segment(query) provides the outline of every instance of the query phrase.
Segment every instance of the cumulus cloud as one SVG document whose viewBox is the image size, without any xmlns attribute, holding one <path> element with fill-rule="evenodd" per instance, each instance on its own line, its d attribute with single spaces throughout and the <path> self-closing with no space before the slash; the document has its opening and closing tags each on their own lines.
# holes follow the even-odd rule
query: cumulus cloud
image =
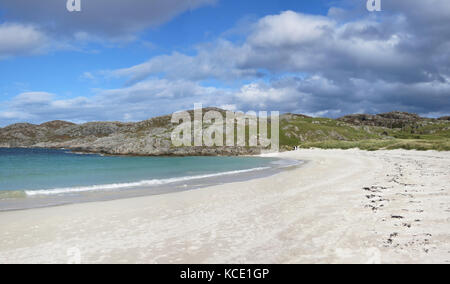
<svg viewBox="0 0 450 284">
<path fill-rule="evenodd" d="M 412 82 L 438 80 L 449 74 L 449 54 L 450 38 L 436 35 L 434 40 L 424 39 L 413 24 L 402 14 L 394 13 L 378 18 L 370 16 L 344 21 L 330 15 L 326 17 L 287 11 L 277 15 L 266 16 L 253 25 L 245 43 L 238 45 L 222 39 L 212 44 L 200 46 L 195 57 L 177 53 L 155 57 L 144 63 L 128 68 L 106 72 L 116 77 L 128 77 L 132 82 L 147 78 L 151 75 L 163 75 L 169 78 L 183 78 L 193 80 L 204 80 L 210 78 L 226 79 L 245 78 L 262 76 L 261 70 L 266 70 L 272 74 L 288 72 L 298 72 L 314 74 L 322 74 L 334 79 L 353 77 L 360 78 L 375 78 L 390 81 Z M 443 28 L 441 22 L 437 27 L 429 26 L 430 30 Z"/>
<path fill-rule="evenodd" d="M 326 16 L 311 15 L 290 11 L 264 17 L 246 27 L 246 38 L 241 42 L 234 42 L 225 38 L 197 46 L 195 54 L 174 53 L 157 56 L 135 66 L 100 73 L 110 78 L 125 78 L 128 82 L 123 88 L 99 91 L 94 97 L 68 100 L 59 100 L 55 97 L 42 98 L 51 100 L 46 104 L 42 102 L 26 103 L 30 98 L 16 98 L 13 107 L 0 115 L 4 118 L 23 113 L 31 113 L 37 121 L 43 117 L 91 120 L 137 120 L 192 107 L 194 102 L 242 110 L 276 110 L 334 117 L 357 112 L 376 113 L 397 110 L 413 112 L 425 115 L 448 115 L 450 111 L 450 25 L 450 12 L 447 0 L 422 1 L 416 0 L 383 1 L 383 13 L 368 13 L 358 0 L 359 11 L 332 8 Z M 205 87 L 211 79 L 217 80 L 220 87 Z M 90 77 L 99 73 L 85 73 L 86 77 Z"/>
<path fill-rule="evenodd" d="M 0 112 L 0 125 L 6 125 L 13 122 L 24 121 L 38 123 L 50 120 L 67 120 L 75 122 L 106 120 L 134 121 L 143 120 L 159 115 L 169 114 L 175 111 L 192 109 L 194 104 L 200 102 L 206 105 L 226 104 L 231 96 L 228 90 L 206 87 L 196 83 L 184 80 L 171 81 L 163 79 L 151 79 L 140 82 L 128 87 L 118 89 L 100 90 L 92 97 L 78 97 L 67 99 L 62 98 L 54 94 L 43 92 L 29 92 L 20 94 L 6 103 L 6 109 Z"/>
<path fill-rule="evenodd" d="M 0 24 L 0 59 L 23 55 L 31 55 L 40 53 L 46 50 L 49 44 L 49 39 L 44 33 L 34 26 L 14 23 L 7 23 L 3 24 Z"/>
<path fill-rule="evenodd" d="M 215 4 L 216 0 L 168 0 L 160 1 L 152 0 L 148 1 L 136 0 L 108 0 L 82 1 L 82 12 L 76 13 L 71 13 L 66 10 L 66 0 L 42 0 L 38 1 L 20 0 L 1 0 L 0 5 L 1 18 L 0 31 L 0 60 L 16 56 L 40 54 L 52 50 L 68 49 L 77 50 L 86 43 L 94 42 L 104 44 L 123 42 L 129 42 L 137 39 L 138 33 L 148 28 L 156 27 L 170 20 L 177 15 L 207 5 Z"/>
<path fill-rule="evenodd" d="M 161 1 L 149 0 L 145 1 L 139 0 L 109 0 L 81 1 L 82 5 L 82 12 L 78 13 L 69 13 L 66 9 L 66 0 L 41 0 L 37 1 L 21 0 L 2 0 L 0 3 L 0 9 L 6 11 L 3 16 L 6 21 L 15 21 L 19 20 L 23 22 L 38 25 L 53 35 L 59 37 L 70 37 L 76 35 L 80 38 L 100 37 L 112 40 L 121 40 L 132 39 L 136 33 L 146 28 L 155 27 L 170 20 L 175 16 L 183 12 L 192 10 L 204 5 L 214 4 L 216 0 L 167 0 Z"/>
<path fill-rule="evenodd" d="M 267 16 L 258 21 L 254 28 L 253 32 L 249 37 L 248 41 L 253 46 L 265 47 L 269 46 L 271 47 L 296 46 L 300 44 L 307 44 L 321 39 L 335 28 L 336 23 L 328 18 L 323 16 L 309 15 L 298 13 L 291 11 L 287 11 L 279 15 L 273 15 Z"/>
<path fill-rule="evenodd" d="M 402 17 L 398 16 L 381 21 L 369 18 L 361 19 L 357 21 L 343 22 L 336 21 L 332 17 L 312 16 L 288 11 L 275 16 L 271 16 L 261 19 L 255 26 L 254 32 L 250 35 L 247 43 L 251 49 L 249 56 L 243 66 L 250 68 L 260 68 L 267 69 L 273 72 L 299 72 L 320 73 L 332 78 L 349 77 L 382 78 L 386 80 L 425 80 L 428 74 L 436 75 L 436 69 L 429 63 L 436 60 L 435 55 L 428 53 L 423 54 L 413 49 L 406 50 L 401 47 L 407 45 L 412 36 L 408 30 L 402 30 L 403 21 Z M 395 30 L 386 27 L 390 23 L 398 24 L 399 29 Z"/>
<path fill-rule="evenodd" d="M 276 107 L 278 111 L 301 113 L 316 116 L 338 117 L 351 113 L 378 113 L 395 110 L 417 113 L 427 116 L 433 116 L 444 115 L 450 108 L 450 83 L 436 81 L 423 83 L 408 84 L 396 82 L 389 82 L 380 80 L 370 81 L 363 79 L 351 78 L 346 81 L 335 82 L 320 76 L 314 76 L 306 78 L 300 78 L 290 77 L 274 81 L 269 84 L 262 82 L 254 83 L 244 86 L 236 94 L 235 102 L 240 102 L 241 107 L 248 109 L 272 109 Z"/>
<path fill-rule="evenodd" d="M 207 87 L 191 81 L 183 80 L 148 79 L 124 88 L 104 90 L 100 90 L 92 97 L 79 97 L 68 99 L 63 99 L 54 94 L 43 92 L 29 92 L 20 94 L 7 103 L 7 110 L 0 111 L 0 125 L 6 125 L 13 122 L 24 121 L 39 123 L 49 120 L 60 119 L 79 122 L 105 120 L 136 121 L 181 110 L 192 109 L 194 104 L 199 102 L 206 106 L 217 106 L 232 110 L 277 110 L 283 112 L 293 112 L 316 116 L 338 117 L 350 113 L 380 113 L 394 106 L 396 110 L 412 112 L 430 116 L 442 116 L 447 114 L 450 107 L 450 84 L 443 82 L 436 82 L 408 84 L 379 81 L 373 82 L 362 79 L 352 78 L 344 82 L 336 82 L 317 75 L 305 78 L 287 77 L 270 82 L 258 81 L 247 84 L 236 90 Z"/>
<path fill-rule="evenodd" d="M 123 77 L 128 78 L 128 82 L 131 83 L 148 78 L 150 76 L 162 76 L 168 79 L 182 79 L 194 81 L 198 81 L 210 79 L 232 80 L 253 78 L 263 76 L 256 68 L 239 68 L 244 62 L 249 51 L 246 47 L 239 47 L 226 40 L 219 40 L 213 43 L 201 45 L 197 47 L 197 53 L 194 57 L 176 52 L 170 55 L 163 55 L 154 57 L 146 62 L 128 68 L 106 71 L 103 74 L 110 77 L 119 78 Z"/>
<path fill-rule="evenodd" d="M 230 103 L 241 108 L 277 108 L 281 110 L 335 116 L 356 112 L 378 112 L 400 110 L 429 114 L 446 113 L 450 111 L 449 99 L 450 77 L 450 39 L 449 35 L 450 6 L 445 0 L 425 1 L 400 1 L 384 1 L 383 13 L 373 14 L 363 11 L 352 11 L 332 8 L 327 16 L 310 15 L 289 11 L 261 18 L 250 27 L 246 40 L 239 45 L 222 40 L 212 48 L 199 48 L 197 54 L 189 56 L 177 53 L 153 58 L 143 64 L 109 72 L 115 76 L 128 78 L 134 82 L 152 76 L 165 76 L 169 78 L 185 78 L 189 80 L 206 80 L 211 77 L 220 79 L 233 78 L 249 78 L 257 80 L 238 89 Z M 265 80 L 258 79 L 265 75 Z"/>
<path fill-rule="evenodd" d="M 46 104 L 51 101 L 54 97 L 54 95 L 50 93 L 42 92 L 27 92 L 21 94 L 17 96 L 12 100 L 12 104 L 13 106 L 17 105 L 24 106 L 36 105 L 38 106 L 44 104 Z"/>
</svg>

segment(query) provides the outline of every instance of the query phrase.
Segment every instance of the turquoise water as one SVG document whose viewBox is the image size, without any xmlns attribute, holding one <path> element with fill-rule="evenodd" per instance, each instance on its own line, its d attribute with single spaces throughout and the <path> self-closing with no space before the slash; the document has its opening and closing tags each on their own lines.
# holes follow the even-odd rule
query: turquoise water
<svg viewBox="0 0 450 284">
<path fill-rule="evenodd" d="M 8 149 L 0 148 L 0 191 L 25 191 L 27 195 L 48 194 L 56 194 L 107 189 L 123 188 L 137 186 L 148 186 L 166 184 L 205 177 L 212 178 L 216 176 L 229 175 L 236 173 L 263 170 L 271 167 L 274 159 L 246 157 L 176 157 L 172 158 L 164 157 L 117 157 L 94 155 L 76 154 L 68 151 L 48 149 Z"/>
</svg>

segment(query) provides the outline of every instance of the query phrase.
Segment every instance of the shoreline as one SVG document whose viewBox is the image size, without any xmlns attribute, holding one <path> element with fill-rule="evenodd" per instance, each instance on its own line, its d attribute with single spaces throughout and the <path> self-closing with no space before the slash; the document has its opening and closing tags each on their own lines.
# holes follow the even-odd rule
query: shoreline
<svg viewBox="0 0 450 284">
<path fill-rule="evenodd" d="M 449 181 L 450 153 L 430 151 L 425 152 L 397 150 L 369 152 L 357 150 L 319 150 L 315 149 L 280 153 L 279 157 L 310 161 L 297 168 L 259 179 L 224 184 L 170 194 L 78 204 L 21 211 L 0 212 L 0 263 L 67 263 L 67 249 L 76 248 L 80 250 L 82 263 L 450 263 L 450 210 Z"/>
<path fill-rule="evenodd" d="M 88 151 L 81 148 L 73 147 L 75 148 L 65 147 L 56 147 L 24 146 L 10 146 L 0 145 L 0 149 L 37 149 L 46 150 L 44 149 L 53 150 L 60 150 L 69 151 L 75 154 L 96 155 L 116 157 L 164 157 L 168 158 L 175 157 L 246 157 L 244 156 L 253 157 L 258 157 L 264 155 L 265 150 L 258 148 L 248 148 L 255 150 L 261 150 L 261 153 L 249 154 L 229 153 L 229 155 L 225 155 L 218 153 L 214 154 L 200 153 L 197 155 L 189 153 L 185 155 L 177 154 L 131 154 L 111 154 L 106 152 L 98 151 Z M 200 149 L 204 148 L 209 149 L 216 149 L 218 148 L 204 146 L 198 147 L 187 147 L 190 148 L 196 148 Z M 227 147 L 226 148 L 232 149 L 237 147 Z"/>
<path fill-rule="evenodd" d="M 108 184 L 79 187 L 72 187 L 56 189 L 0 191 L 0 196 L 3 197 L 0 201 L 0 212 L 18 211 L 68 205 L 82 203 L 88 203 L 115 200 L 148 196 L 170 194 L 178 192 L 187 191 L 224 184 L 247 181 L 271 176 L 288 169 L 301 166 L 303 161 L 287 159 L 277 159 L 263 168 L 254 168 L 194 176 L 187 176 L 164 179 L 142 180 L 133 182 L 118 184 Z M 248 157 L 265 158 L 257 156 L 246 156 Z"/>
<path fill-rule="evenodd" d="M 203 146 L 199 147 L 195 146 L 191 147 L 179 147 L 174 149 L 178 151 L 187 149 L 190 150 L 194 148 L 195 152 L 187 151 L 183 154 L 179 154 L 178 152 L 172 152 L 148 154 L 128 153 L 124 153 L 122 154 L 103 151 L 92 151 L 77 147 L 63 147 L 41 146 L 14 146 L 0 145 L 0 149 L 39 149 L 43 150 L 47 149 L 52 150 L 62 150 L 69 151 L 75 154 L 94 155 L 117 157 L 164 157 L 168 158 L 195 157 L 242 157 L 244 156 L 257 157 L 267 151 L 261 148 L 255 147 L 238 147 L 232 146 L 209 147 Z M 215 150 L 217 152 L 205 152 L 204 150 Z M 232 151 L 225 151 L 230 150 Z"/>
</svg>

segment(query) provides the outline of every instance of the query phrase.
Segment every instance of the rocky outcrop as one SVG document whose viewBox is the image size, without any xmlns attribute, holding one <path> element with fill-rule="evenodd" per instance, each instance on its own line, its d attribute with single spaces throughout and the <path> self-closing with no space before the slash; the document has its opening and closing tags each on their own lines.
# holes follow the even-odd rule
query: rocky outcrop
<svg viewBox="0 0 450 284">
<path fill-rule="evenodd" d="M 38 125 L 25 123 L 14 124 L 0 129 L 0 147 L 28 147 L 51 148 L 64 148 L 82 152 L 100 153 L 112 155 L 174 156 L 191 156 L 195 155 L 210 156 L 222 155 L 231 156 L 260 154 L 264 149 L 245 147 L 173 147 L 171 140 L 171 133 L 177 125 L 171 123 L 172 116 L 168 115 L 134 123 L 112 122 L 93 122 L 82 124 L 78 124 L 62 121 L 52 121 Z M 449 116 L 438 119 L 422 118 L 418 115 L 401 112 L 392 112 L 377 115 L 359 114 L 346 116 L 336 120 L 310 117 L 298 114 L 283 114 L 280 118 L 280 145 L 283 150 L 301 143 L 321 141 L 354 141 L 368 139 L 376 139 L 407 138 L 412 135 L 433 135 L 439 138 L 449 138 Z M 206 108 L 203 112 L 213 110 L 225 115 L 225 111 L 217 108 Z M 193 111 L 189 112 L 193 118 Z"/>
<path fill-rule="evenodd" d="M 300 118 L 312 118 L 310 117 L 305 115 L 299 114 L 285 113 L 287 114 L 284 114 L 280 115 L 280 119 L 283 120 L 287 120 L 289 121 Z"/>
<path fill-rule="evenodd" d="M 395 128 L 403 128 L 409 126 L 413 126 L 420 122 L 428 121 L 431 119 L 422 118 L 418 115 L 404 112 L 389 112 L 391 113 L 386 113 L 374 115 L 366 114 L 357 114 L 345 116 L 337 119 L 340 121 L 355 125 L 361 126 L 361 125 L 382 127 L 394 129 Z"/>
<path fill-rule="evenodd" d="M 75 126 L 76 124 L 69 122 L 58 120 L 54 120 L 56 121 L 52 121 L 44 123 L 38 126 L 52 129 L 57 129 L 66 127 L 71 126 Z"/>
<path fill-rule="evenodd" d="M 171 116 L 163 116 L 136 123 L 106 122 L 92 122 L 78 125 L 73 123 L 62 121 L 52 121 L 38 125 L 30 124 L 16 124 L 0 129 L 0 147 L 25 147 L 48 148 L 63 148 L 81 152 L 98 153 L 113 155 L 171 156 L 193 156 L 197 155 L 208 156 L 224 155 L 228 156 L 243 155 L 252 155 L 261 153 L 261 148 L 237 147 L 173 147 L 171 140 L 171 133 L 177 125 L 171 124 Z M 209 108 L 202 111 L 214 110 L 224 112 L 222 109 Z"/>
</svg>

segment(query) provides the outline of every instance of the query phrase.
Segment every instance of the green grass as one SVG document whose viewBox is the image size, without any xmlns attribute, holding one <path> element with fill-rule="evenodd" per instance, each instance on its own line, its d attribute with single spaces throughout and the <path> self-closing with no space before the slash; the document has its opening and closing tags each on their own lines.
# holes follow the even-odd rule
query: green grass
<svg viewBox="0 0 450 284">
<path fill-rule="evenodd" d="M 359 148 L 359 149 L 372 151 L 382 149 L 404 149 L 450 151 L 450 122 L 444 122 L 424 123 L 420 125 L 414 125 L 400 129 L 391 129 L 379 127 L 367 126 L 355 126 L 331 119 L 321 118 L 296 118 L 290 121 L 282 120 L 280 126 L 280 145 L 283 150 L 290 150 L 297 146 L 304 148 L 343 149 Z"/>
<path fill-rule="evenodd" d="M 280 121 L 280 146 L 282 150 L 290 150 L 298 146 L 305 148 L 340 149 L 346 149 L 357 148 L 372 151 L 382 149 L 408 149 L 450 151 L 450 122 L 421 122 L 422 124 L 414 125 L 401 129 L 393 129 L 371 126 L 356 126 L 332 119 L 322 118 L 310 118 L 298 116 Z M 249 126 L 245 127 L 246 141 L 248 144 L 249 134 Z M 269 121 L 268 126 L 268 135 L 271 136 L 271 124 Z M 237 141 L 237 130 L 235 127 L 234 132 L 235 143 Z M 151 125 L 142 125 L 146 129 Z M 226 140 L 226 133 L 224 133 L 224 144 Z M 152 126 L 154 126 L 155 122 L 151 122 Z M 204 128 L 208 126 L 205 123 Z"/>
<path fill-rule="evenodd" d="M 337 149 L 351 149 L 356 148 L 369 151 L 402 149 L 411 150 L 420 150 L 424 151 L 429 150 L 446 151 L 450 151 L 450 139 L 430 140 L 397 139 L 381 140 L 370 139 L 372 140 L 348 141 L 341 141 L 331 140 L 316 142 L 307 142 L 297 145 L 303 148 Z M 284 150 L 290 150 L 290 147 L 285 147 Z"/>
</svg>

